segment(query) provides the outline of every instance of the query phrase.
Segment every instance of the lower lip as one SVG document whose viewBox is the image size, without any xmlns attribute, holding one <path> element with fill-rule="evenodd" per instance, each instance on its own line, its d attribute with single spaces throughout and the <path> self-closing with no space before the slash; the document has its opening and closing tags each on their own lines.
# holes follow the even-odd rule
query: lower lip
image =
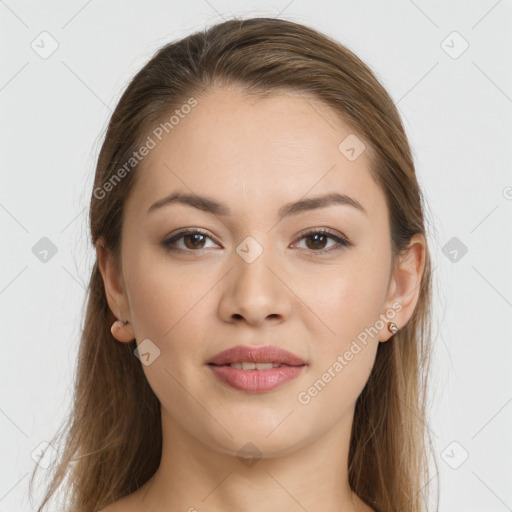
<svg viewBox="0 0 512 512">
<path fill-rule="evenodd" d="M 266 370 L 245 370 L 232 367 L 228 365 L 222 366 L 208 365 L 216 376 L 224 383 L 238 390 L 255 393 L 270 391 L 295 378 L 303 371 L 306 365 L 298 366 L 286 366 L 278 367 Z"/>
</svg>

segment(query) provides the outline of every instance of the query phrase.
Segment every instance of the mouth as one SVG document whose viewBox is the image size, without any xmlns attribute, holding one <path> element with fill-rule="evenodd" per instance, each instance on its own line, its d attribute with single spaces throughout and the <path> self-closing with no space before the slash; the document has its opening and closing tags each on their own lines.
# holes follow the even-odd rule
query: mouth
<svg viewBox="0 0 512 512">
<path fill-rule="evenodd" d="M 261 363 L 265 367 L 258 369 L 253 367 L 256 363 L 249 363 L 249 369 L 239 368 L 245 363 L 234 363 L 232 364 L 219 365 L 211 364 L 207 365 L 211 372 L 218 380 L 222 384 L 236 390 L 251 393 L 262 393 L 271 391 L 298 377 L 304 371 L 307 365 L 288 366 L 284 364 L 273 367 L 272 363 Z"/>
<path fill-rule="evenodd" d="M 207 363 L 213 374 L 224 384 L 237 390 L 253 393 L 260 393 L 272 390 L 299 376 L 308 365 L 305 361 L 290 352 L 275 346 L 238 346 L 219 353 Z"/>
</svg>

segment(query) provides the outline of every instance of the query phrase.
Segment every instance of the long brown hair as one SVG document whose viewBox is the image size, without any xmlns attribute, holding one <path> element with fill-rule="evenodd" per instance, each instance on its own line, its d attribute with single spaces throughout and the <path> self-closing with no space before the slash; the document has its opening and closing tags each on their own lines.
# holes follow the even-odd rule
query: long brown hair
<svg viewBox="0 0 512 512">
<path fill-rule="evenodd" d="M 277 18 L 232 19 L 163 46 L 132 79 L 111 117 L 97 163 L 94 186 L 90 204 L 91 241 L 94 245 L 102 237 L 118 263 L 124 203 L 133 186 L 138 165 L 130 160 L 151 134 L 151 130 L 192 98 L 200 98 L 213 86 L 241 86 L 247 93 L 262 96 L 288 90 L 312 96 L 330 106 L 346 124 L 371 144 L 371 175 L 384 192 L 389 211 L 392 251 L 395 262 L 415 233 L 425 234 L 424 199 L 418 184 L 409 144 L 395 104 L 367 65 L 342 44 L 304 25 Z M 70 512 L 93 512 L 140 488 L 156 471 L 160 462 L 162 443 L 159 401 L 148 384 L 139 361 L 133 354 L 136 342 L 118 343 L 109 329 L 115 319 L 107 303 L 103 280 L 96 260 L 91 273 L 81 343 L 78 356 L 73 408 L 56 437 L 66 441 L 38 512 L 42 511 L 55 492 L 64 486 Z M 431 263 L 428 246 L 417 306 L 410 321 L 388 342 L 379 344 L 373 371 L 356 404 L 349 454 L 349 482 L 354 492 L 379 512 L 425 511 L 431 442 L 426 423 L 426 396 L 431 337 L 430 331 L 432 282 Z"/>
</svg>

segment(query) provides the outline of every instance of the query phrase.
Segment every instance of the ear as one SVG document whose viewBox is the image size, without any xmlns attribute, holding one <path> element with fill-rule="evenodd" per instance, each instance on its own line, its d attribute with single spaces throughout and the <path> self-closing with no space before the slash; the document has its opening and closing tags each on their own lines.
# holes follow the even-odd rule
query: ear
<svg viewBox="0 0 512 512">
<path fill-rule="evenodd" d="M 421 280 L 424 272 L 426 259 L 426 241 L 424 235 L 420 234 L 415 234 L 412 238 L 407 248 L 399 258 L 392 275 L 388 290 L 388 295 L 385 304 L 385 311 L 395 310 L 396 314 L 391 319 L 384 311 L 380 318 L 386 318 L 384 327 L 379 334 L 379 341 L 384 342 L 388 340 L 393 334 L 389 332 L 387 326 L 389 321 L 394 322 L 400 330 L 405 326 L 413 314 L 419 298 Z"/>
<path fill-rule="evenodd" d="M 121 272 L 111 253 L 101 237 L 97 242 L 95 246 L 98 264 L 103 279 L 107 301 L 112 312 L 115 317 L 120 320 L 128 320 L 127 325 L 122 325 L 118 322 L 114 322 L 111 330 L 113 335 L 118 341 L 125 342 L 132 341 L 135 337 L 130 315 L 130 310 L 128 301 L 125 290 Z"/>
</svg>

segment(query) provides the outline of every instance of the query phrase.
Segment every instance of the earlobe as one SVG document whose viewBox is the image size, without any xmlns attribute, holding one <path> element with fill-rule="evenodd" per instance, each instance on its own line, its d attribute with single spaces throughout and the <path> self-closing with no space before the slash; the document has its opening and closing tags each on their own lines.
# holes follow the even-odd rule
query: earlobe
<svg viewBox="0 0 512 512">
<path fill-rule="evenodd" d="M 127 320 L 116 320 L 111 327 L 111 332 L 114 338 L 121 342 L 130 342 L 135 338 L 133 330 L 129 321 Z"/>
<path fill-rule="evenodd" d="M 393 334 L 393 335 L 398 333 L 399 329 L 397 325 L 393 322 L 388 322 L 387 326 L 389 331 Z"/>
<path fill-rule="evenodd" d="M 388 322 L 384 325 L 386 325 L 386 333 L 387 334 L 379 336 L 381 337 L 385 336 L 385 339 L 380 339 L 379 337 L 379 342 L 383 343 L 390 340 L 394 335 L 398 333 L 400 329 L 396 322 Z"/>
</svg>

